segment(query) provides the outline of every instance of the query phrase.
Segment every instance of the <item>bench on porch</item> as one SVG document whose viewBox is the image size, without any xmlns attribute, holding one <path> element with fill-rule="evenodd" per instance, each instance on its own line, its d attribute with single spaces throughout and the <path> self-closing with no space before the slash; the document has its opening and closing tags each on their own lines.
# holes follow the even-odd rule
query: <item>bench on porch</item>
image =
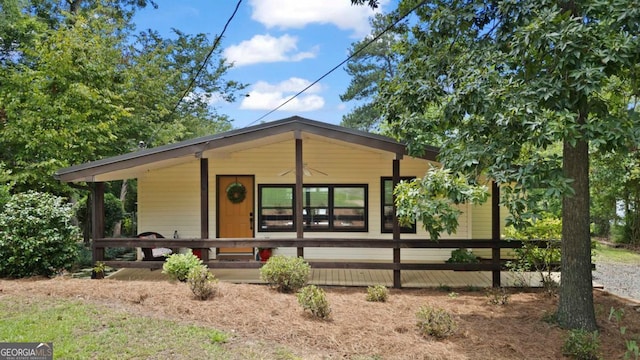
<svg viewBox="0 0 640 360">
<path fill-rule="evenodd" d="M 160 248 L 142 247 L 141 250 L 143 254 L 143 261 L 160 261 L 164 262 L 166 260 L 166 256 L 174 252 L 168 248 Z M 140 239 L 164 239 L 165 237 L 159 233 L 155 232 L 144 232 L 137 235 L 136 237 Z"/>
</svg>

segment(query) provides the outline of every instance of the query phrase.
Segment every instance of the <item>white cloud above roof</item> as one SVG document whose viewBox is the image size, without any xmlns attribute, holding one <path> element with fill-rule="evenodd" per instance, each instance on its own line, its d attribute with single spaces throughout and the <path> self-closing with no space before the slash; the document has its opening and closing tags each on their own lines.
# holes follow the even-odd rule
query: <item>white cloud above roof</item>
<svg viewBox="0 0 640 360">
<path fill-rule="evenodd" d="M 310 24 L 332 24 L 341 29 L 353 31 L 353 37 L 358 38 L 367 35 L 370 30 L 368 18 L 374 15 L 374 11 L 367 6 L 353 6 L 349 0 L 326 0 L 322 1 L 296 0 L 251 0 L 250 4 L 253 10 L 251 17 L 268 28 L 279 28 L 283 29 L 294 28 L 302 28 Z M 382 5 L 386 4 L 389 0 L 382 0 Z"/>
<path fill-rule="evenodd" d="M 315 57 L 318 51 L 317 46 L 307 51 L 297 52 L 297 46 L 298 38 L 286 34 L 279 37 L 275 37 L 268 35 L 256 35 L 249 40 L 243 41 L 239 44 L 230 46 L 224 50 L 224 56 L 229 62 L 233 63 L 236 67 L 258 63 L 279 62 L 293 62 Z"/>
<path fill-rule="evenodd" d="M 270 110 L 274 109 L 283 103 L 292 96 L 311 84 L 309 80 L 293 77 L 276 84 L 272 84 L 262 81 L 257 82 L 252 88 L 247 97 L 244 98 L 240 106 L 241 109 L 254 110 Z M 321 86 L 316 84 L 299 96 L 289 102 L 281 108 L 281 110 L 290 111 L 302 112 L 319 110 L 324 106 L 325 102 L 324 98 L 318 94 L 323 90 Z"/>
</svg>

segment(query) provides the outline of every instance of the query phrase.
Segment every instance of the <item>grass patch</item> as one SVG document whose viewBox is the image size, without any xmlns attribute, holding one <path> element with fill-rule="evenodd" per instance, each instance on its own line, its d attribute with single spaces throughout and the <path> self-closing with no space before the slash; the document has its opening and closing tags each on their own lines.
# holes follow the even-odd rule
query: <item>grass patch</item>
<svg viewBox="0 0 640 360">
<path fill-rule="evenodd" d="M 41 298 L 33 299 L 11 296 L 3 296 L 0 300 L 0 342 L 54 342 L 54 358 L 65 359 L 179 358 L 200 359 L 235 359 L 239 358 L 258 359 L 265 355 L 263 349 L 252 350 L 247 346 L 237 348 L 225 345 L 233 336 L 216 329 L 172 321 L 139 316 L 104 307 L 84 303 L 80 301 Z"/>
<path fill-rule="evenodd" d="M 636 264 L 640 263 L 640 254 L 623 248 L 619 248 L 611 247 L 605 244 L 597 243 L 595 251 L 595 255 L 596 264 L 598 261 L 605 262 L 632 263 Z"/>
</svg>

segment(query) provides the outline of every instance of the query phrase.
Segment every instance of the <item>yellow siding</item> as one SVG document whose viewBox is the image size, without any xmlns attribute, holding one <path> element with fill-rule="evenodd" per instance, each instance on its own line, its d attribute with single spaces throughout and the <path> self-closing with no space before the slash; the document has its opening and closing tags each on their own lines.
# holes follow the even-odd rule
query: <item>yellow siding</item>
<svg viewBox="0 0 640 360">
<path fill-rule="evenodd" d="M 492 203 L 491 195 L 485 204 L 471 206 L 473 219 L 474 219 L 472 233 L 474 239 L 492 239 Z M 500 206 L 500 233 L 502 234 L 504 230 L 506 217 L 508 214 L 506 207 Z M 491 249 L 477 249 L 473 251 L 477 256 L 485 258 L 491 258 Z M 506 256 L 512 253 L 510 250 L 502 250 L 502 256 Z"/>
<path fill-rule="evenodd" d="M 171 237 L 177 229 L 180 238 L 200 238 L 200 195 L 199 172 L 199 161 L 195 159 L 187 163 L 167 168 L 150 171 L 138 179 L 138 232 L 155 231 L 167 237 Z"/>
<path fill-rule="evenodd" d="M 338 144 L 314 138 L 303 140 L 303 158 L 308 167 L 325 172 L 328 176 L 317 173 L 304 177 L 305 184 L 368 184 L 368 233 L 322 232 L 305 233 L 306 237 L 392 238 L 391 234 L 381 234 L 381 200 L 380 177 L 392 175 L 392 157 L 388 154 L 351 146 L 345 143 Z M 199 160 L 194 158 L 185 164 L 151 171 L 139 178 L 138 193 L 139 231 L 158 231 L 169 238 L 176 229 L 181 238 L 196 238 L 200 236 L 200 173 Z M 282 173 L 295 167 L 295 142 L 291 140 L 229 153 L 218 150 L 207 151 L 202 156 L 209 159 L 209 221 L 210 237 L 216 237 L 216 175 L 255 175 L 256 210 L 257 212 L 257 185 L 262 184 L 295 184 L 294 170 L 281 177 Z M 490 212 L 486 211 L 485 206 L 474 207 L 463 205 L 457 234 L 442 234 L 441 239 L 479 237 L 490 230 Z M 392 254 L 391 249 L 346 249 L 310 248 L 305 250 L 305 256 L 311 258 L 327 258 L 373 260 L 391 260 Z M 409 260 L 443 261 L 449 257 L 450 250 L 402 249 L 402 259 Z M 429 167 L 427 161 L 406 156 L 400 161 L 401 176 L 422 177 Z M 295 233 L 255 232 L 257 238 L 284 237 L 295 237 Z M 417 234 L 402 234 L 402 238 L 429 238 L 419 223 Z M 278 249 L 280 253 L 295 254 L 295 249 Z M 475 224 L 472 229 L 472 219 Z"/>
</svg>

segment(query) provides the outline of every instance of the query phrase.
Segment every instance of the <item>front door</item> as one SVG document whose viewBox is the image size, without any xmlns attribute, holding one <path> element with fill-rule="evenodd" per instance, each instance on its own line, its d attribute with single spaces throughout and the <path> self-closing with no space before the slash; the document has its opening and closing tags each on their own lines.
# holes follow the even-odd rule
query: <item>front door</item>
<svg viewBox="0 0 640 360">
<path fill-rule="evenodd" d="M 254 237 L 254 176 L 225 176 L 217 177 L 217 205 L 218 211 L 217 222 L 218 238 L 250 238 Z M 218 248 L 218 253 L 227 254 L 253 254 L 253 248 L 249 247 L 245 248 Z"/>
</svg>

